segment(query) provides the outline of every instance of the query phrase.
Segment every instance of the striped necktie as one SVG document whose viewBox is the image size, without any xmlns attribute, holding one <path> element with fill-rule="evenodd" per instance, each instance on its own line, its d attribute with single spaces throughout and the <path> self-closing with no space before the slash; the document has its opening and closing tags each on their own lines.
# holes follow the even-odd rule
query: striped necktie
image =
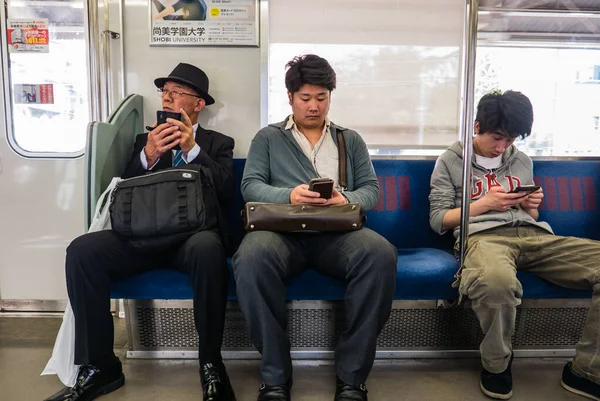
<svg viewBox="0 0 600 401">
<path fill-rule="evenodd" d="M 173 158 L 173 166 L 179 166 L 185 164 L 185 162 L 183 158 L 183 153 L 181 149 L 178 150 L 177 149 Z"/>
</svg>

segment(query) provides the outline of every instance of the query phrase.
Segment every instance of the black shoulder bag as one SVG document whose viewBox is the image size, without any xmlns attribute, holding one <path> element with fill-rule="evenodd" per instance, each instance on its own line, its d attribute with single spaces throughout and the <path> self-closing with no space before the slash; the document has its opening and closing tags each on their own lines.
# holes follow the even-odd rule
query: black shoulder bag
<svg viewBox="0 0 600 401">
<path fill-rule="evenodd" d="M 200 165 L 188 164 L 184 166 L 175 167 L 124 180 L 118 183 L 111 196 L 110 213 L 112 230 L 129 241 L 132 246 L 140 251 L 157 252 L 181 244 L 195 233 L 205 230 L 215 230 L 220 228 L 221 222 L 219 206 L 210 170 Z M 225 239 L 224 231 L 220 234 Z"/>
</svg>

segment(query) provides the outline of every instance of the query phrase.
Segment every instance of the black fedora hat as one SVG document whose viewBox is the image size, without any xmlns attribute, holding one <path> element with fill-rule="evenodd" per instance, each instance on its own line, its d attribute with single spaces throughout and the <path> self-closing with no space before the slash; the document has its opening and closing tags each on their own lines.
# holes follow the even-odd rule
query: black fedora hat
<svg viewBox="0 0 600 401">
<path fill-rule="evenodd" d="M 208 106 L 215 103 L 214 99 L 208 94 L 209 84 L 209 80 L 206 74 L 201 69 L 186 63 L 179 63 L 169 75 L 168 77 L 157 78 L 154 82 L 157 88 L 162 88 L 167 81 L 174 81 L 188 86 L 194 89 L 205 101 Z"/>
</svg>

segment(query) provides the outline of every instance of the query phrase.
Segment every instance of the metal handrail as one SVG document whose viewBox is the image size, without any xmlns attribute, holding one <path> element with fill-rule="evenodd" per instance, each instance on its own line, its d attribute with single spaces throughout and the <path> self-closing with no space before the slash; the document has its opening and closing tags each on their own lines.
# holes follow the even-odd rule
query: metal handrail
<svg viewBox="0 0 600 401">
<path fill-rule="evenodd" d="M 116 32 L 108 30 L 104 30 L 101 34 L 102 38 L 103 68 L 103 76 L 105 77 L 104 104 L 105 106 L 103 110 L 102 121 L 107 121 L 113 110 L 113 103 L 114 99 L 113 88 L 113 75 L 111 65 L 111 48 L 110 39 L 119 39 L 120 35 Z"/>
<path fill-rule="evenodd" d="M 465 24 L 463 34 L 463 40 L 461 70 L 463 79 L 461 86 L 461 108 L 462 112 L 460 124 L 460 132 L 462 133 L 463 145 L 463 155 L 462 198 L 460 228 L 460 266 L 463 266 L 465 255 L 468 236 L 471 192 L 471 173 L 472 143 L 474 124 L 474 89 L 476 58 L 477 32 L 478 20 L 478 6 L 479 0 L 465 0 Z M 460 278 L 460 269 L 457 273 L 457 278 Z"/>
<path fill-rule="evenodd" d="M 91 121 L 97 121 L 101 119 L 103 112 L 101 93 L 102 83 L 98 57 L 99 41 L 99 35 L 98 6 L 97 0 L 89 0 L 83 4 L 87 8 L 86 19 L 88 42 L 88 61 L 90 100 Z"/>
</svg>

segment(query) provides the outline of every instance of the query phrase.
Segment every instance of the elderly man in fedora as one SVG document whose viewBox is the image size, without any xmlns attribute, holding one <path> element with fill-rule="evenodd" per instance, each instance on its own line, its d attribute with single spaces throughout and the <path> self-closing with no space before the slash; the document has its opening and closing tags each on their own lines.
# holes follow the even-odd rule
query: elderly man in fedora
<svg viewBox="0 0 600 401">
<path fill-rule="evenodd" d="M 181 245 L 161 253 L 144 254 L 137 251 L 110 229 L 81 235 L 67 247 L 66 262 L 66 277 L 68 293 L 75 317 L 75 364 L 81 365 L 75 386 L 64 388 L 45 401 L 89 401 L 120 388 L 124 383 L 121 361 L 113 353 L 114 330 L 110 306 L 110 286 L 113 282 L 157 268 L 173 268 L 189 274 L 192 280 L 194 296 L 194 315 L 199 341 L 200 374 L 205 401 L 235 401 L 235 396 L 220 354 L 224 325 L 227 291 L 227 272 L 226 251 L 219 232 L 203 231 L 193 235 Z M 181 63 L 168 76 L 154 81 L 162 100 L 162 110 L 181 113 L 182 121 L 168 118 L 165 123 L 156 125 L 147 133 L 136 136 L 133 154 L 122 177 L 128 178 L 186 163 L 200 164 L 210 169 L 220 202 L 227 203 L 233 191 L 233 176 L 232 163 L 234 140 L 226 135 L 199 127 L 198 116 L 205 106 L 213 104 L 215 100 L 208 94 L 209 80 L 205 73 L 193 65 Z"/>
</svg>

